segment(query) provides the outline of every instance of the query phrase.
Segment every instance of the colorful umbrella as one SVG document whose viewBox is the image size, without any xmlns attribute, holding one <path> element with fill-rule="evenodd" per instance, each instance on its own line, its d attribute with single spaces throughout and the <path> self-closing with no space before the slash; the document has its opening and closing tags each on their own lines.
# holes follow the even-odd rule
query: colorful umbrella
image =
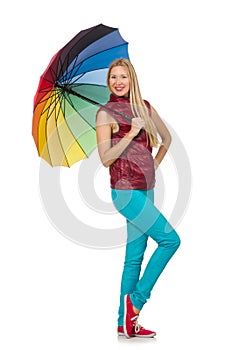
<svg viewBox="0 0 232 350">
<path fill-rule="evenodd" d="M 109 97 L 109 92 L 106 85 L 106 80 L 108 68 L 113 60 L 121 57 L 129 59 L 128 50 L 128 44 L 121 36 L 117 28 L 113 28 L 100 24 L 80 32 L 55 55 L 40 78 L 40 82 L 34 100 L 34 107 L 32 129 L 32 133 L 39 155 L 53 166 L 70 166 L 80 160 L 89 156 L 96 146 L 95 120 L 97 111 L 99 107 L 107 102 Z"/>
</svg>

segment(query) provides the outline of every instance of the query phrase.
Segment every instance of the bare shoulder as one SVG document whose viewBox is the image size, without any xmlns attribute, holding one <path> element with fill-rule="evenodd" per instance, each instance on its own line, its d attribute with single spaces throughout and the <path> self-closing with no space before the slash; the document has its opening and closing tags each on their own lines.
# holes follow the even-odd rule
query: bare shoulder
<svg viewBox="0 0 232 350">
<path fill-rule="evenodd" d="M 104 110 L 100 110 L 97 115 L 96 122 L 97 126 L 109 125 L 109 126 L 113 128 L 113 127 L 115 123 L 115 119 L 108 113 Z"/>
<path fill-rule="evenodd" d="M 111 123 L 111 119 L 109 114 L 104 110 L 100 110 L 97 114 L 97 118 L 96 119 L 97 125 L 107 124 Z"/>
<path fill-rule="evenodd" d="M 151 110 L 152 110 L 155 115 L 159 116 L 157 111 L 154 107 L 153 105 L 150 105 Z"/>
</svg>

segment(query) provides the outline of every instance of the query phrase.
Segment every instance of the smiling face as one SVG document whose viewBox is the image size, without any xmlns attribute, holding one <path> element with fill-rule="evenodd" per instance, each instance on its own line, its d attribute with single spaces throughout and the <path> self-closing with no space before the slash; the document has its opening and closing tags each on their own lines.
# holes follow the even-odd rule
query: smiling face
<svg viewBox="0 0 232 350">
<path fill-rule="evenodd" d="M 123 96 L 128 97 L 129 95 L 130 85 L 128 72 L 126 68 L 122 66 L 116 66 L 111 69 L 109 77 L 109 87 L 112 93 L 113 93 L 118 96 L 123 97 Z"/>
</svg>

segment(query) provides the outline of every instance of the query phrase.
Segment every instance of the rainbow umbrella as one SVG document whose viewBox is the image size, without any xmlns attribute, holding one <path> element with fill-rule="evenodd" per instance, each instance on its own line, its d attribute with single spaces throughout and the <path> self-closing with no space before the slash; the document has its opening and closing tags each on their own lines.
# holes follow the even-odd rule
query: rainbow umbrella
<svg viewBox="0 0 232 350">
<path fill-rule="evenodd" d="M 114 59 L 122 57 L 129 59 L 128 52 L 128 44 L 121 36 L 118 29 L 99 24 L 99 25 L 89 28 L 80 32 L 61 49 L 51 60 L 48 66 L 40 78 L 39 86 L 34 98 L 34 106 L 32 128 L 32 132 L 39 156 L 46 160 L 52 166 L 70 166 L 82 159 L 87 158 L 96 147 L 96 142 L 95 121 L 97 110 L 109 100 L 109 92 L 106 85 L 106 79 L 109 66 Z"/>
</svg>

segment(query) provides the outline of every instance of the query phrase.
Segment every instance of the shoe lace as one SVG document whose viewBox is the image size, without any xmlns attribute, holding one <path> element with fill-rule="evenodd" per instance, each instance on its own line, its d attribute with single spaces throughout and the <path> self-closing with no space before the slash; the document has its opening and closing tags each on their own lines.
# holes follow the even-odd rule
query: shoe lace
<svg viewBox="0 0 232 350">
<path fill-rule="evenodd" d="M 132 319 L 134 321 L 133 324 L 134 329 L 135 333 L 139 333 L 139 332 L 141 328 L 141 327 L 138 323 L 138 315 L 136 316 Z"/>
</svg>

